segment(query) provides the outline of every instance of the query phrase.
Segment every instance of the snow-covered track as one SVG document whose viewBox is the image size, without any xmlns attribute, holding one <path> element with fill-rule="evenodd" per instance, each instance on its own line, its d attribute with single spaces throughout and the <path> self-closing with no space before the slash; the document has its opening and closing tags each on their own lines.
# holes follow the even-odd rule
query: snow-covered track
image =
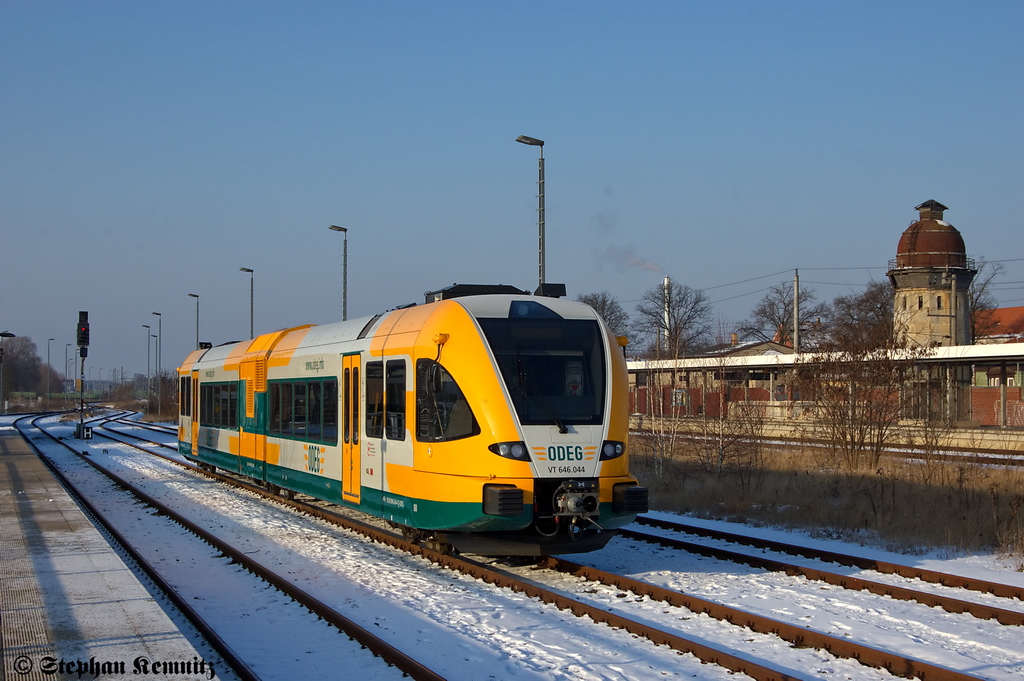
<svg viewBox="0 0 1024 681">
<path fill-rule="evenodd" d="M 54 475 L 76 500 L 96 521 L 100 523 L 108 534 L 175 606 L 182 614 L 203 636 L 213 649 L 220 654 L 238 677 L 244 681 L 260 681 L 260 677 L 256 675 L 242 659 L 236 655 L 223 639 L 198 613 L 163 577 L 124 537 L 113 523 L 108 520 L 85 496 L 77 493 L 71 481 L 55 466 L 48 459 L 21 428 L 21 421 L 31 418 L 31 426 L 39 433 L 77 454 L 74 449 L 36 424 L 43 416 L 25 416 L 14 423 L 25 440 Z"/>
<path fill-rule="evenodd" d="M 444 677 L 436 673 L 372 633 L 293 584 L 285 577 L 279 575 L 185 517 L 121 477 L 90 460 L 87 456 L 80 456 L 82 460 L 140 501 L 176 523 L 215 548 L 226 557 L 277 589 L 385 661 L 413 679 L 428 681 L 443 681 Z M 139 565 L 183 612 L 225 658 L 245 681 L 256 681 L 260 679 L 247 664 L 217 633 L 161 576 L 158 568 L 154 566 L 122 537 L 112 522 L 96 509 L 83 496 L 77 495 L 83 504 L 125 549 Z M 33 423 L 37 430 L 77 455 L 76 451 L 69 445 Z M 68 489 L 74 491 L 74 485 L 54 467 L 50 467 Z M 47 458 L 36 448 L 37 452 L 45 462 Z"/>
<path fill-rule="evenodd" d="M 731 648 L 708 645 L 701 637 L 689 638 L 673 631 L 671 626 L 660 628 L 643 619 L 622 615 L 622 608 L 599 607 L 567 595 L 573 591 L 587 593 L 586 589 L 545 588 L 534 581 L 518 579 L 508 571 L 437 553 L 428 548 L 405 542 L 394 533 L 341 516 L 333 510 L 283 498 L 259 487 L 219 473 L 202 472 L 206 475 L 368 536 L 401 550 L 420 555 L 436 563 L 490 583 L 523 593 L 581 616 L 585 616 L 680 651 L 693 653 L 705 662 L 717 664 L 734 671 L 742 671 L 756 678 L 776 679 L 787 678 L 787 673 L 768 664 L 759 664 L 734 653 Z M 640 598 L 685 607 L 696 613 L 708 615 L 722 621 L 779 637 L 797 647 L 818 649 L 902 676 L 930 679 L 969 679 L 974 677 L 903 655 L 852 642 L 849 638 L 813 631 L 803 624 L 793 624 L 643 582 L 553 558 L 543 561 L 542 567 L 632 592 Z M 755 659 L 762 663 L 773 657 L 754 655 Z M 150 454 L 155 453 L 143 446 L 133 445 Z M 179 465 L 198 470 L 180 461 L 174 461 Z"/>
<path fill-rule="evenodd" d="M 857 556 L 780 542 L 660 519 L 640 516 L 637 520 L 638 524 L 749 546 L 760 549 L 795 555 L 886 574 L 892 574 L 911 579 L 988 594 L 1004 598 L 1024 601 L 1024 591 L 1021 587 L 945 573 Z M 975 614 L 979 617 L 992 618 L 1008 624 L 1023 624 L 1017 621 L 1004 621 L 998 617 Z M 635 538 L 647 540 L 651 535 L 634 532 Z M 955 609 L 950 612 L 963 612 Z"/>
<path fill-rule="evenodd" d="M 962 681 L 976 677 L 887 651 L 875 648 L 772 618 L 631 578 L 554 557 L 542 559 L 540 565 L 592 581 L 624 589 L 657 601 L 680 607 L 759 632 L 773 634 L 797 646 L 825 650 L 836 656 L 856 660 L 865 665 L 884 669 L 899 677 L 925 679 L 929 681 Z M 669 641 L 658 641 L 656 630 L 653 635 L 641 634 L 656 642 L 672 645 Z"/>
<path fill-rule="evenodd" d="M 742 672 L 756 679 L 788 679 L 785 672 L 706 644 L 697 638 L 684 636 L 586 602 L 520 578 L 506 571 L 464 558 L 447 555 L 405 540 L 394 533 L 302 501 L 283 498 L 259 487 L 219 473 L 201 471 L 206 475 L 346 528 L 397 549 L 421 556 L 440 566 L 454 570 L 489 583 L 520 592 L 582 617 L 588 617 L 681 652 L 693 654 L 705 663 L 717 664 L 735 672 Z M 954 681 L 976 678 L 924 662 L 784 622 L 622 576 L 587 567 L 557 558 L 545 558 L 539 566 L 633 592 L 638 595 L 707 615 L 758 632 L 772 634 L 794 645 L 825 650 L 834 655 L 886 670 L 897 676 Z M 137 448 L 150 453 L 149 449 L 133 444 Z M 179 466 L 192 466 L 175 461 Z"/>
</svg>

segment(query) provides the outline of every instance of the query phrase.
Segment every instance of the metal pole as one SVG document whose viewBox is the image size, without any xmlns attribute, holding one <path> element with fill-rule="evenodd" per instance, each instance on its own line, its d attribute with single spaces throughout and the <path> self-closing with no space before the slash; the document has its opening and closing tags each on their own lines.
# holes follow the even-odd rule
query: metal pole
<svg viewBox="0 0 1024 681">
<path fill-rule="evenodd" d="M 539 256 L 539 284 L 543 285 L 546 281 L 545 235 L 545 169 L 543 153 L 543 145 L 540 146 L 538 189 L 539 187 L 538 200 Z"/>
<path fill-rule="evenodd" d="M 539 261 L 539 284 L 543 285 L 546 280 L 545 263 L 545 176 L 543 150 L 544 141 L 539 139 L 521 135 L 515 141 L 528 145 L 540 147 L 540 153 L 538 167 L 539 171 L 538 188 L 538 239 Z"/>
<path fill-rule="evenodd" d="M 196 349 L 199 350 L 199 319 L 200 315 L 199 300 L 199 295 L 191 293 L 187 296 L 196 298 Z"/>
<path fill-rule="evenodd" d="M 8 332 L 2 332 L 0 335 L 0 406 L 2 406 L 3 412 L 5 415 L 7 412 L 7 405 L 4 394 L 3 371 L 3 338 L 15 337 L 15 334 Z"/>
<path fill-rule="evenodd" d="M 330 230 L 343 233 L 343 306 L 343 310 L 342 321 L 347 320 L 347 228 L 334 225 L 329 226 Z"/>
<path fill-rule="evenodd" d="M 52 370 L 50 362 L 50 342 L 56 339 L 50 337 L 47 341 L 47 383 L 46 398 L 44 410 L 49 410 L 50 392 L 50 374 Z"/>
<path fill-rule="evenodd" d="M 162 415 L 162 375 L 161 371 L 162 367 L 161 361 L 162 347 L 162 314 L 154 311 L 152 314 L 158 317 L 158 333 L 157 356 L 156 366 L 157 372 L 158 411 L 158 415 Z"/>
<path fill-rule="evenodd" d="M 345 231 L 343 241 L 343 321 L 347 321 L 347 230 Z"/>
<path fill-rule="evenodd" d="M 64 410 L 67 411 L 68 387 L 68 377 L 70 373 L 69 368 L 68 349 L 71 345 L 69 342 L 65 347 L 65 357 L 63 389 L 64 397 Z"/>
<path fill-rule="evenodd" d="M 85 379 L 85 357 L 81 357 L 81 347 L 79 347 L 79 355 L 81 359 L 80 380 L 80 412 L 79 437 L 84 437 L 84 401 Z"/>
<path fill-rule="evenodd" d="M 141 325 L 146 329 L 147 341 L 147 385 L 146 396 L 147 412 L 150 408 L 150 402 L 149 404 L 151 389 L 151 372 L 150 367 L 151 329 L 150 325 Z"/>
<path fill-rule="evenodd" d="M 794 300 L 793 323 L 793 347 L 794 353 L 798 353 L 800 345 L 799 326 L 799 279 L 798 270 L 794 270 Z"/>
<path fill-rule="evenodd" d="M 250 273 L 250 338 L 254 338 L 254 323 L 253 321 L 254 317 L 253 313 L 254 287 L 253 281 L 254 279 L 254 269 L 242 267 L 240 271 Z"/>
</svg>

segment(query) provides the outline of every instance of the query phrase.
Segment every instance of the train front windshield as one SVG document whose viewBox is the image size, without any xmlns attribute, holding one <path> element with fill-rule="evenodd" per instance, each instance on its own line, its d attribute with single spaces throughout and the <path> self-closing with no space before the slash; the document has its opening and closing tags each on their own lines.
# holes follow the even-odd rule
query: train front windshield
<svg viewBox="0 0 1024 681">
<path fill-rule="evenodd" d="M 603 421 L 606 374 L 603 334 L 597 321 L 542 318 L 479 318 L 479 322 L 494 355 L 521 423 L 525 425 L 555 425 L 564 431 L 567 425 L 600 425 Z"/>
</svg>

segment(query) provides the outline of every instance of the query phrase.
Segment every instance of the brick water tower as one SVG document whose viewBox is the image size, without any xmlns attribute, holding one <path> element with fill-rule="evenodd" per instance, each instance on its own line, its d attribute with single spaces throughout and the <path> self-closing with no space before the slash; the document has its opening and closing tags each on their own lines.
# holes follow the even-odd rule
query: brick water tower
<svg viewBox="0 0 1024 681">
<path fill-rule="evenodd" d="M 895 290 L 894 321 L 896 334 L 904 334 L 910 342 L 925 347 L 972 344 L 969 289 L 977 271 L 972 260 L 967 257 L 964 241 L 959 231 L 942 217 L 947 207 L 932 199 L 915 207 L 920 217 L 904 231 L 900 239 L 895 260 L 890 261 L 888 276 Z"/>
</svg>

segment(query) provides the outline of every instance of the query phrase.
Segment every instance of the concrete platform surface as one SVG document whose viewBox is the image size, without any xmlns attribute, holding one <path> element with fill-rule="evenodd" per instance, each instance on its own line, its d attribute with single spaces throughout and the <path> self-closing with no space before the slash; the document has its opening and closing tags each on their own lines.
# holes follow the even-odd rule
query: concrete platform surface
<svg viewBox="0 0 1024 681">
<path fill-rule="evenodd" d="M 0 681 L 73 678 L 92 679 L 142 678 L 185 679 L 213 678 L 213 670 L 73 500 L 14 428 L 0 428 L 0 650 L 3 654 Z"/>
</svg>

